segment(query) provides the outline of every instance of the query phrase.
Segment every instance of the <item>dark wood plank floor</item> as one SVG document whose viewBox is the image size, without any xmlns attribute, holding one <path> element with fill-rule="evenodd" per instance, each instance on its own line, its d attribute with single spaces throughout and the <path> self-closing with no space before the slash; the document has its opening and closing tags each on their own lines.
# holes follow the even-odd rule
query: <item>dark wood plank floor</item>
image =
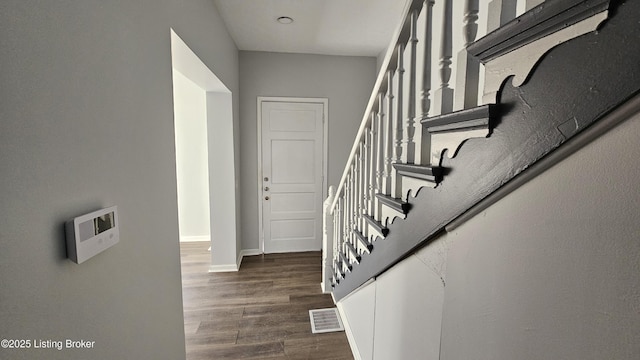
<svg viewBox="0 0 640 360">
<path fill-rule="evenodd" d="M 208 273 L 209 261 L 208 242 L 196 243 L 181 243 L 182 274 L 187 360 L 214 359 L 353 359 L 349 345 L 344 332 L 321 334 L 312 334 L 307 310 L 334 307 L 331 297 L 320 292 L 321 273 L 321 253 L 315 252 L 284 254 L 273 254 L 247 257 L 243 259 L 240 271 L 227 273 Z"/>
</svg>

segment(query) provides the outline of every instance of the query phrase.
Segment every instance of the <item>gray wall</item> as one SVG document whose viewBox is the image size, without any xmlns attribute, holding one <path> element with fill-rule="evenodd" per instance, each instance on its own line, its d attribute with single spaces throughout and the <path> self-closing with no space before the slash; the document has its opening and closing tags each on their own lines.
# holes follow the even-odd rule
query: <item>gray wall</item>
<svg viewBox="0 0 640 360">
<path fill-rule="evenodd" d="M 328 185 L 338 185 L 375 81 L 376 58 L 370 57 L 352 57 L 240 51 L 241 122 L 240 139 L 242 144 L 241 157 L 242 229 L 242 249 L 259 249 L 258 224 L 258 208 L 257 189 L 259 178 L 257 172 L 257 96 L 310 97 L 329 98 L 329 134 Z"/>
<path fill-rule="evenodd" d="M 7 0 L 0 3 L 0 167 L 0 332 L 2 338 L 48 340 L 82 339 L 95 341 L 95 349 L 82 351 L 33 349 L 27 350 L 0 350 L 0 359 L 184 359 L 184 337 L 180 278 L 170 48 L 170 26 L 175 30 L 235 94 L 238 89 L 238 53 L 211 1 L 201 0 L 184 2 L 175 0 L 118 2 L 92 0 L 58 1 Z M 109 205 L 118 205 L 120 213 L 120 243 L 79 266 L 66 259 L 63 223 L 73 217 Z"/>
<path fill-rule="evenodd" d="M 415 358 L 412 354 L 424 354 L 424 359 L 532 360 L 543 359 L 639 359 L 640 355 L 640 195 L 638 189 L 640 146 L 636 137 L 640 130 L 640 113 L 518 189 L 450 233 L 444 235 L 394 267 L 370 284 L 341 301 L 339 305 L 345 315 L 355 346 L 364 359 Z M 439 345 L 429 346 L 429 341 L 440 339 L 440 353 L 425 356 Z"/>
</svg>

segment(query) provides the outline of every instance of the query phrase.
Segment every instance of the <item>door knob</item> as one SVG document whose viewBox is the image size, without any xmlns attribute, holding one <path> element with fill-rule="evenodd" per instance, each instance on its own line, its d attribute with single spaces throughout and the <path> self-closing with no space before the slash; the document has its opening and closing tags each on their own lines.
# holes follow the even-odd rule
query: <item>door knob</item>
<svg viewBox="0 0 640 360">
<path fill-rule="evenodd" d="M 265 191 L 269 191 L 269 187 L 265 187 L 264 190 Z"/>
<path fill-rule="evenodd" d="M 269 196 L 265 196 L 265 200 L 269 200 Z"/>
</svg>

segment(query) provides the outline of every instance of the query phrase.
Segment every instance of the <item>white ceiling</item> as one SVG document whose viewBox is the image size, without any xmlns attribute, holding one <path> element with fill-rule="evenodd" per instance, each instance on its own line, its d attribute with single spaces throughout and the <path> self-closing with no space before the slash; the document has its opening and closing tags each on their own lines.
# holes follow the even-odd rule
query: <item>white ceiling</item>
<svg viewBox="0 0 640 360">
<path fill-rule="evenodd" d="M 368 56 L 377 56 L 386 49 L 399 22 L 406 0 L 214 0 L 231 36 L 240 50 L 337 55 Z M 281 16 L 288 16 L 294 19 L 294 23 L 287 25 L 279 24 L 276 19 Z"/>
</svg>

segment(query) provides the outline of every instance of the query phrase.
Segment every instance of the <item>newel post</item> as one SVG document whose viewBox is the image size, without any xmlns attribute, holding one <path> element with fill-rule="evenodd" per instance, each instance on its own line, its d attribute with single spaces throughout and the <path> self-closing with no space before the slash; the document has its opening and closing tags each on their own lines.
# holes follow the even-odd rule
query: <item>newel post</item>
<svg viewBox="0 0 640 360">
<path fill-rule="evenodd" d="M 335 198 L 335 186 L 330 186 L 328 190 L 328 196 L 323 205 L 323 253 L 322 260 L 323 264 L 322 269 L 322 281 L 321 285 L 323 293 L 327 293 L 331 292 L 331 278 L 333 273 L 332 266 L 334 242 L 334 215 L 331 214 L 331 207 Z"/>
</svg>

